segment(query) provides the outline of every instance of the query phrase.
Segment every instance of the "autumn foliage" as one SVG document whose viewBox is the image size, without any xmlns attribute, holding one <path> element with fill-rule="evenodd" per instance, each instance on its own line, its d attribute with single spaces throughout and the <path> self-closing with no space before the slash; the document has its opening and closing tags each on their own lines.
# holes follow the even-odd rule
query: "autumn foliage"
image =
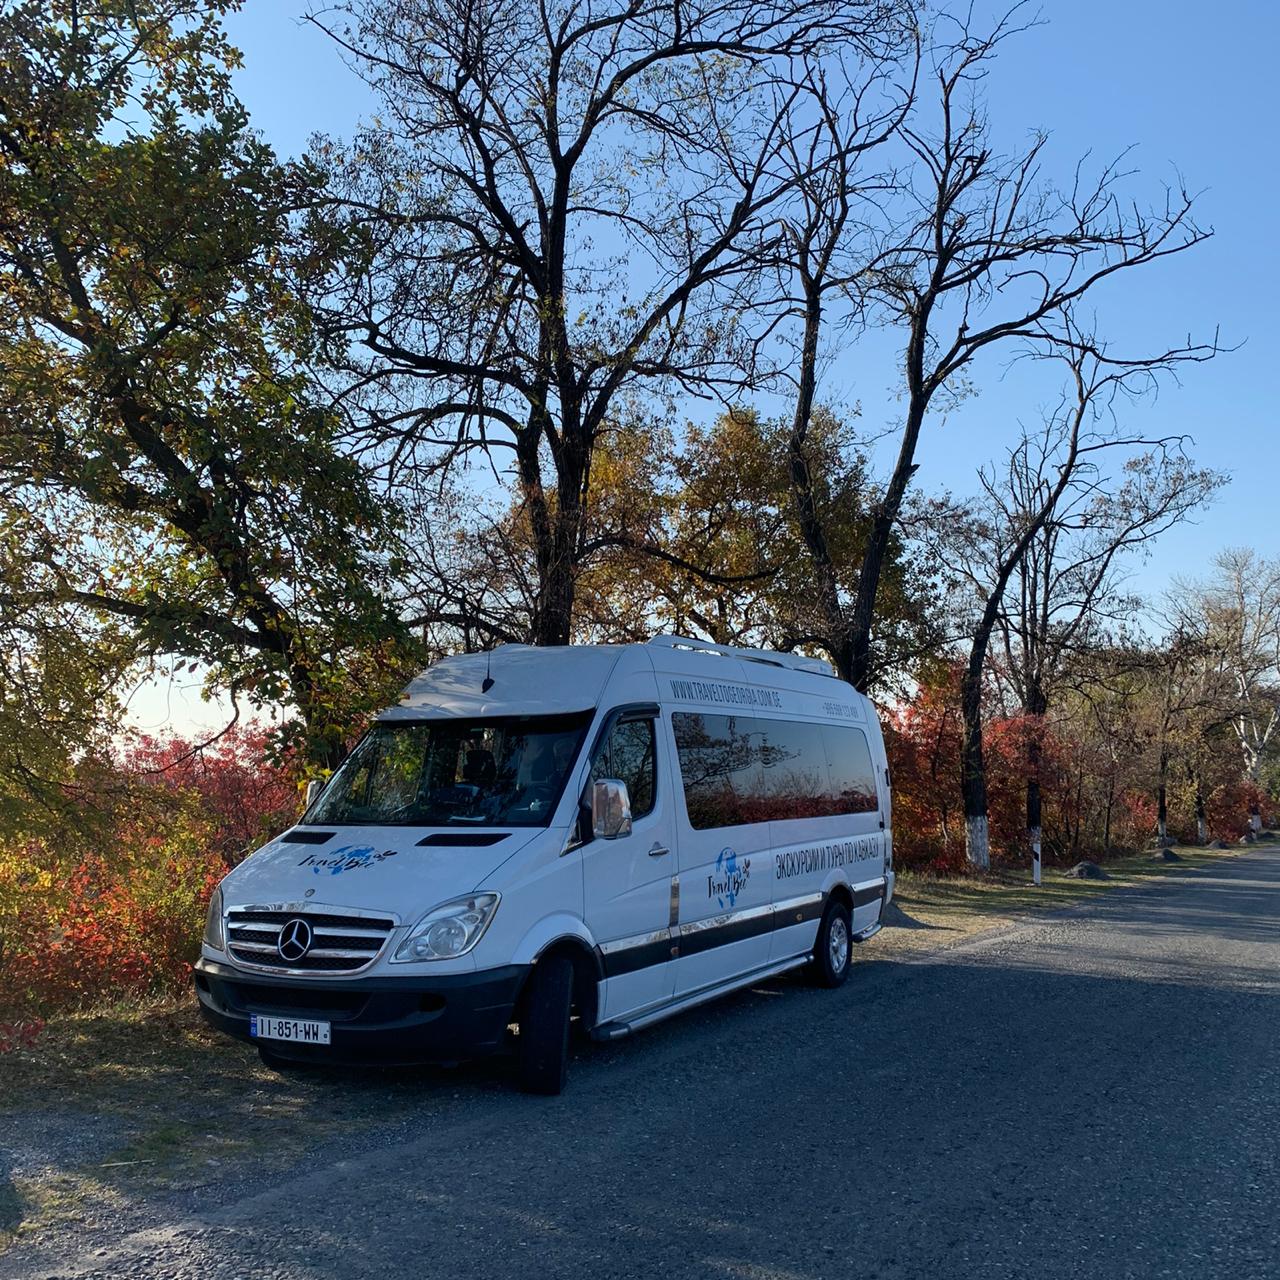
<svg viewBox="0 0 1280 1280">
<path fill-rule="evenodd" d="M 1032 738 L 1040 745 L 1037 775 L 1043 795 L 1043 855 L 1050 865 L 1136 852 L 1150 842 L 1158 824 L 1152 761 L 1140 740 L 1117 745 L 1112 734 L 1092 730 L 1088 718 L 1065 709 L 1047 717 L 1004 714 L 994 705 L 983 727 L 992 854 L 996 863 L 1026 863 L 1030 855 L 1026 825 L 1026 791 Z M 899 866 L 950 875 L 967 871 L 964 818 L 960 795 L 961 722 L 958 665 L 943 665 L 917 688 L 912 699 L 881 709 L 893 782 L 895 860 Z M 1206 794 L 1207 836 L 1231 842 L 1246 834 L 1251 806 L 1268 816 L 1275 805 L 1264 788 L 1239 780 L 1236 757 L 1229 742 L 1219 747 L 1221 775 Z M 1174 780 L 1169 793 L 1169 838 L 1189 844 L 1199 840 L 1191 783 Z"/>
<path fill-rule="evenodd" d="M 112 1001 L 179 992 L 186 986 L 210 893 L 224 873 L 256 844 L 294 819 L 298 793 L 285 768 L 269 763 L 264 731 L 237 730 L 206 749 L 179 739 L 139 741 L 111 761 L 81 768 L 85 799 L 73 814 L 48 815 L 46 826 L 0 843 L 0 1050 L 30 1038 L 48 1013 Z"/>
</svg>

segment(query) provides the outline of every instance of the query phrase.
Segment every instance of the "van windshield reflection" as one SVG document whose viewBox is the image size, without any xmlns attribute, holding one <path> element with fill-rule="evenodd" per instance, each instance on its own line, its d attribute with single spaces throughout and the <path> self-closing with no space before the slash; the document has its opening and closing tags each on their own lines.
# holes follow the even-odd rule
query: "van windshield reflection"
<svg viewBox="0 0 1280 1280">
<path fill-rule="evenodd" d="M 566 716 L 440 720 L 378 724 L 362 739 L 304 819 L 313 824 L 446 826 L 546 826 L 551 820 L 591 718 L 590 712 Z"/>
</svg>

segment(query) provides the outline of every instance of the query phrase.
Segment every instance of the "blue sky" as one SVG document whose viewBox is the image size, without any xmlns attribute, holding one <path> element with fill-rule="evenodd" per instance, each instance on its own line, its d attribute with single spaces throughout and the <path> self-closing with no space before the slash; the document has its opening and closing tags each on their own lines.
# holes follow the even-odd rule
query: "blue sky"
<svg viewBox="0 0 1280 1280">
<path fill-rule="evenodd" d="M 1131 144 L 1141 175 L 1134 188 L 1152 195 L 1178 172 L 1200 196 L 1199 220 L 1217 232 L 1208 244 L 1097 298 L 1098 327 L 1122 350 L 1143 351 L 1210 336 L 1220 326 L 1223 343 L 1245 345 L 1208 365 L 1188 370 L 1181 388 L 1167 387 L 1140 425 L 1194 438 L 1193 457 L 1230 475 L 1231 483 L 1200 521 L 1167 534 L 1146 565 L 1135 566 L 1134 584 L 1155 596 L 1177 575 L 1198 575 L 1224 545 L 1251 545 L 1268 557 L 1280 553 L 1272 516 L 1280 496 L 1280 446 L 1273 392 L 1280 334 L 1276 300 L 1280 297 L 1280 159 L 1275 128 L 1276 49 L 1280 44 L 1280 7 L 1263 0 L 1231 0 L 1209 7 L 1186 0 L 1048 0 L 1041 10 L 1046 24 L 1007 45 L 988 82 L 991 118 L 1001 144 L 1012 147 L 1035 127 L 1052 131 L 1047 167 L 1065 177 L 1081 153 L 1108 158 Z M 300 152 L 313 130 L 344 135 L 371 103 L 325 36 L 298 20 L 306 6 L 298 0 L 250 0 L 227 24 L 246 61 L 237 86 L 257 126 L 281 153 Z M 929 424 L 922 442 L 917 484 L 969 493 L 976 463 L 997 457 L 1022 420 L 1036 420 L 1039 395 L 1019 373 L 1004 377 L 998 360 L 976 369 L 979 395 L 951 420 Z M 862 400 L 868 428 L 892 419 L 892 370 L 875 347 L 860 345 L 838 355 L 822 392 L 832 400 Z"/>
<path fill-rule="evenodd" d="M 1145 428 L 1190 435 L 1197 460 L 1230 474 L 1231 484 L 1198 524 L 1170 532 L 1135 576 L 1148 593 L 1158 593 L 1173 575 L 1201 573 L 1216 550 L 1227 545 L 1251 545 L 1269 556 L 1280 550 L 1269 516 L 1280 473 L 1280 449 L 1271 386 L 1280 331 L 1275 302 L 1280 294 L 1280 182 L 1274 116 L 1275 50 L 1280 41 L 1280 8 L 1263 0 L 1231 0 L 1207 10 L 1202 4 L 1148 0 L 1051 0 L 1041 9 L 1045 24 L 1008 44 L 988 82 L 992 121 L 1001 144 L 1015 147 L 1033 127 L 1051 130 L 1047 167 L 1066 178 L 1076 158 L 1088 151 L 1101 160 L 1134 145 L 1135 191 L 1158 197 L 1160 185 L 1180 174 L 1201 197 L 1199 220 L 1217 232 L 1209 244 L 1097 298 L 1098 327 L 1123 351 L 1140 352 L 1211 334 L 1220 325 L 1223 343 L 1245 345 L 1209 365 L 1188 370 L 1181 388 L 1169 387 L 1145 410 Z M 343 134 L 370 105 L 363 86 L 349 72 L 326 37 L 298 20 L 306 5 L 295 0 L 250 1 L 228 24 L 246 59 L 237 86 L 257 125 L 281 152 L 298 152 L 314 130 Z M 979 394 L 948 422 L 931 422 L 923 438 L 917 484 L 970 492 L 975 462 L 997 457 L 1020 420 L 1035 420 L 1040 402 L 1050 397 L 994 360 L 976 369 Z M 884 351 L 868 344 L 838 354 L 822 391 L 832 401 L 862 401 L 867 427 L 892 420 L 891 384 L 895 375 Z"/>
</svg>

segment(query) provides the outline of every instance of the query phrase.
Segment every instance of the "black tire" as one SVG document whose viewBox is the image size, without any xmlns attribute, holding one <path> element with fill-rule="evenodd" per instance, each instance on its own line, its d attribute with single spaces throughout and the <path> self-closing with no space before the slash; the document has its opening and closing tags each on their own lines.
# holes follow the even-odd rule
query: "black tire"
<svg viewBox="0 0 1280 1280">
<path fill-rule="evenodd" d="M 818 985 L 828 988 L 838 988 L 847 980 L 852 962 L 852 948 L 851 915 L 848 907 L 841 902 L 833 900 L 828 903 L 818 930 L 810 971 L 812 978 Z"/>
<path fill-rule="evenodd" d="M 559 1095 L 564 1089 L 567 1074 L 573 982 L 573 963 L 566 955 L 554 955 L 538 962 L 531 975 L 524 996 L 519 1025 L 517 1048 L 517 1070 L 520 1086 L 526 1092 L 550 1096 Z"/>
</svg>

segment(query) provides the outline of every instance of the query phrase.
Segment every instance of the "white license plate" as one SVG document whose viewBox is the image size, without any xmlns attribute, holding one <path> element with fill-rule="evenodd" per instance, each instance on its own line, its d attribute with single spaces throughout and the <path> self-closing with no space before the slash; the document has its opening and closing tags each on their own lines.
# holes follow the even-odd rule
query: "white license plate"
<svg viewBox="0 0 1280 1280">
<path fill-rule="evenodd" d="M 331 1043 L 330 1022 L 304 1020 L 262 1015 L 250 1015 L 250 1033 L 252 1037 L 307 1044 L 320 1044 L 327 1045 Z"/>
</svg>

